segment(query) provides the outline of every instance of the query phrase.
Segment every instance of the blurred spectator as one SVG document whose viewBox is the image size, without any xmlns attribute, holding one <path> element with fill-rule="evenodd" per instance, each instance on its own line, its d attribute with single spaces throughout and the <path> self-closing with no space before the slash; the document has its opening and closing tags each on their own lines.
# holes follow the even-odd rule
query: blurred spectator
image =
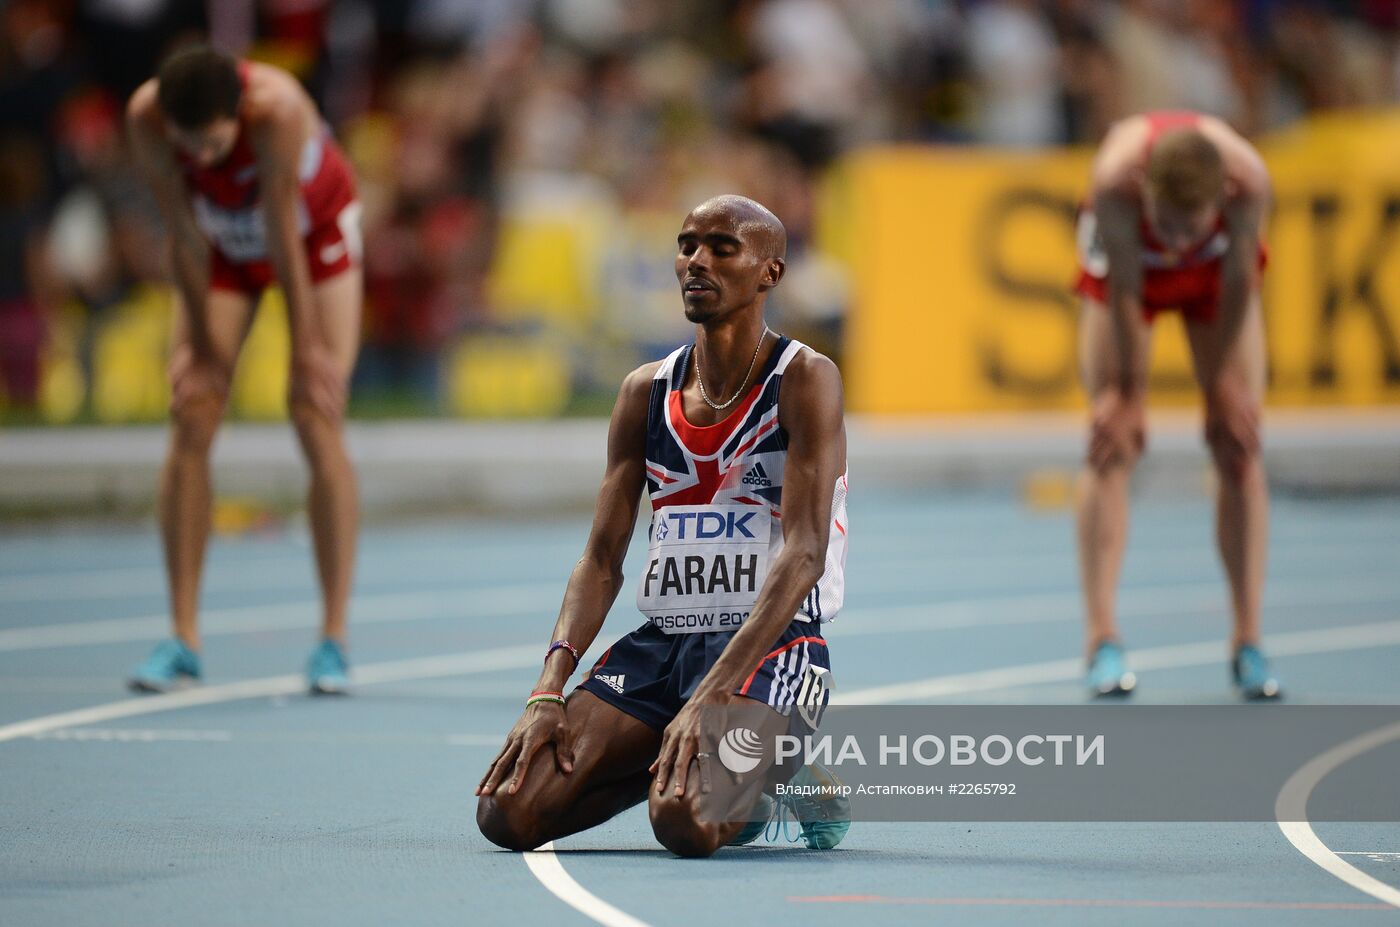
<svg viewBox="0 0 1400 927">
<path fill-rule="evenodd" d="M 978 130 L 979 139 L 994 145 L 1021 147 L 1043 146 L 1061 141 L 1060 84 L 1060 50 L 1044 8 L 1035 0 L 985 0 L 972 8 L 968 18 L 967 41 L 972 71 L 977 88 Z"/>
<path fill-rule="evenodd" d="M 163 275 L 160 225 L 125 162 L 120 116 L 125 97 L 182 40 L 202 34 L 235 53 L 275 60 L 304 79 L 356 163 L 364 209 L 366 292 L 365 343 L 356 394 L 408 392 L 424 409 L 439 404 L 456 346 L 479 336 L 547 345 L 580 388 L 606 394 L 619 371 L 687 337 L 670 276 L 675 226 L 684 209 L 714 192 L 747 192 L 772 206 L 790 228 L 789 281 L 772 302 L 775 321 L 838 356 L 849 282 L 814 236 L 817 195 L 828 165 L 855 144 L 907 140 L 1025 146 L 1096 142 L 1115 119 L 1144 108 L 1195 108 L 1219 114 L 1249 133 L 1267 130 L 1315 109 L 1394 102 L 1400 77 L 1399 5 L 1385 0 L 481 0 L 10 0 L 0 8 L 0 361 L 9 407 L 34 403 L 56 317 L 86 319 L 89 341 L 133 304 L 154 306 L 147 294 Z"/>
</svg>

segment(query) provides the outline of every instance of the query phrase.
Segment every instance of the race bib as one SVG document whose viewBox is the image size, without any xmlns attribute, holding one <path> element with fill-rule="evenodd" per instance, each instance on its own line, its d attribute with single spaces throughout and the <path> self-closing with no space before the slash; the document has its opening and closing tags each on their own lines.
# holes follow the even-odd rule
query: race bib
<svg viewBox="0 0 1400 927">
<path fill-rule="evenodd" d="M 765 580 L 768 564 L 771 517 L 765 506 L 715 504 L 709 505 L 669 506 L 653 513 L 648 557 L 638 591 L 637 606 L 657 628 L 669 634 L 735 630 L 748 618 Z"/>
<path fill-rule="evenodd" d="M 236 262 L 245 262 L 264 259 L 267 254 L 265 234 L 265 225 L 260 206 L 241 209 L 226 209 L 213 204 L 203 197 L 195 197 L 194 202 L 196 218 L 201 229 L 214 245 L 230 260 Z"/>
</svg>

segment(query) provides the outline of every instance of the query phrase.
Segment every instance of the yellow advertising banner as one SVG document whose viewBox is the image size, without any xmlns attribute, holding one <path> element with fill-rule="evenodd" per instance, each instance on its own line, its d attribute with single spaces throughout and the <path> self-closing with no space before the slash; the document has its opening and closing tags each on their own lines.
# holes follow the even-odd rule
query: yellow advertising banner
<svg viewBox="0 0 1400 927">
<path fill-rule="evenodd" d="M 1076 331 L 1079 303 L 1071 288 L 1076 269 L 1074 230 L 1077 208 L 1085 193 L 1092 151 L 1071 150 L 1022 154 L 969 148 L 896 147 L 862 151 L 841 166 L 827 192 L 823 229 L 829 245 L 844 256 L 853 276 L 855 297 L 847 330 L 847 376 L 851 407 L 862 412 L 897 414 L 1062 408 L 1083 404 L 1077 376 Z M 1260 142 L 1273 177 L 1276 203 L 1266 233 L 1271 258 L 1263 284 L 1270 367 L 1269 402 L 1274 405 L 1375 405 L 1400 403 L 1400 111 L 1315 118 Z M 1196 393 L 1179 317 L 1168 312 L 1155 325 L 1151 387 L 1154 399 L 1172 403 L 1192 402 Z"/>
</svg>

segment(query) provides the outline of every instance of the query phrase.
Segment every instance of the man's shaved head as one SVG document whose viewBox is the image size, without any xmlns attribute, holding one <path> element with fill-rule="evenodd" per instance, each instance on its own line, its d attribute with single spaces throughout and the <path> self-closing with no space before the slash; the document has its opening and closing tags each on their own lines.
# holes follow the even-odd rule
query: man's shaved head
<svg viewBox="0 0 1400 927">
<path fill-rule="evenodd" d="M 768 208 L 749 198 L 731 194 L 714 197 L 695 207 L 686 217 L 679 235 L 675 270 L 690 321 L 703 323 L 762 303 L 767 291 L 779 283 L 785 270 L 786 231 L 782 223 Z"/>
<path fill-rule="evenodd" d="M 753 236 L 754 244 L 763 249 L 766 257 L 785 259 L 787 238 L 785 226 L 771 210 L 751 198 L 735 194 L 723 194 L 707 200 L 695 207 L 688 218 L 723 216 L 729 218 L 733 229 L 743 237 Z"/>
</svg>

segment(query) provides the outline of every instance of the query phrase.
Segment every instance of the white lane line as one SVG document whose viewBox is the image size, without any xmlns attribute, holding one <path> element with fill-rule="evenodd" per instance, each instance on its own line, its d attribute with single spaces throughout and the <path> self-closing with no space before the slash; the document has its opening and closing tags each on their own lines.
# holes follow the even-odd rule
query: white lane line
<svg viewBox="0 0 1400 927">
<path fill-rule="evenodd" d="M 165 595 L 166 575 L 161 566 L 137 566 L 82 569 L 8 575 L 0 574 L 0 603 L 67 601 L 90 599 L 110 600 L 127 597 L 145 598 Z M 314 569 L 299 551 L 296 556 L 262 557 L 224 561 L 212 560 L 206 566 L 203 584 L 208 591 L 236 591 L 245 587 L 249 573 L 255 575 L 260 587 L 268 589 L 297 589 L 314 587 Z M 460 547 L 398 553 L 363 551 L 361 556 L 374 562 L 361 572 L 360 582 L 371 584 L 390 581 L 407 582 L 427 581 L 451 571 L 454 564 L 471 561 L 483 549 Z M 541 550 L 531 547 L 531 556 L 540 556 Z"/>
<path fill-rule="evenodd" d="M 1084 672 L 1084 661 L 1077 657 L 967 673 L 947 675 L 835 694 L 833 701 L 838 704 L 869 705 L 919 701 L 1078 679 Z M 1269 654 L 1278 657 L 1366 649 L 1371 647 L 1400 645 L 1400 621 L 1389 621 L 1314 630 L 1276 633 L 1266 636 L 1264 642 Z M 1139 671 L 1197 666 L 1226 661 L 1226 643 L 1221 640 L 1130 650 L 1127 658 L 1132 668 Z"/>
<path fill-rule="evenodd" d="M 1400 907 L 1400 889 L 1381 881 L 1343 860 L 1317 837 L 1307 818 L 1307 802 L 1315 786 L 1325 777 L 1343 764 L 1372 749 L 1400 739 L 1400 724 L 1392 724 L 1352 739 L 1334 747 L 1311 760 L 1294 773 L 1286 782 L 1276 799 L 1275 814 L 1281 832 L 1298 851 L 1325 871 L 1356 889 L 1393 906 Z"/>
<path fill-rule="evenodd" d="M 161 567 L 144 565 L 0 575 L 0 603 L 90 600 L 111 600 L 124 597 L 164 596 L 166 577 Z M 1006 576 L 1052 568 L 1070 568 L 1072 553 L 1031 551 L 980 555 L 959 552 L 912 558 L 900 555 L 903 550 L 870 560 L 871 567 L 897 574 L 924 569 L 933 561 L 942 574 L 964 578 L 975 575 Z M 313 580 L 312 574 L 301 558 L 263 557 L 209 563 L 204 583 L 209 592 L 241 589 L 248 571 L 255 571 L 261 587 L 271 589 L 301 589 Z M 1386 537 L 1370 540 L 1354 537 L 1338 542 L 1317 541 L 1281 545 L 1273 555 L 1272 566 L 1278 568 L 1295 561 L 1312 564 L 1324 561 L 1345 564 L 1376 551 L 1380 543 L 1397 539 L 1393 531 Z M 1180 546 L 1134 549 L 1133 556 L 1136 561 L 1159 560 L 1178 562 L 1194 557 L 1215 557 L 1207 546 Z M 480 549 L 457 547 L 409 557 L 397 552 L 375 555 L 375 569 L 380 570 L 397 558 L 421 565 L 424 555 L 442 564 L 451 564 L 455 557 L 470 557 Z"/>
<path fill-rule="evenodd" d="M 466 586 L 420 592 L 357 596 L 352 600 L 352 626 L 459 617 L 468 621 L 485 612 L 493 616 L 528 614 L 543 610 L 549 611 L 557 596 L 559 584 L 541 582 L 481 588 Z M 166 613 L 147 616 L 22 627 L 0 630 L 0 652 L 164 639 L 170 634 L 170 619 Z M 265 631 L 314 628 L 321 606 L 318 600 L 209 609 L 201 614 L 201 633 L 206 636 L 230 635 Z"/>
<path fill-rule="evenodd" d="M 221 730 L 140 729 L 76 728 L 42 732 L 32 735 L 32 739 L 45 740 L 89 742 L 147 743 L 162 742 L 228 742 L 233 739 L 231 731 Z"/>
<path fill-rule="evenodd" d="M 1081 600 L 1077 590 L 976 597 L 925 604 L 854 610 L 831 627 L 830 638 L 937 630 L 1019 625 L 1078 620 Z M 457 587 L 409 593 L 365 594 L 354 597 L 351 623 L 356 626 L 469 616 L 485 612 L 497 616 L 527 614 L 552 610 L 559 584 L 542 582 L 490 587 Z M 0 652 L 159 640 L 169 635 L 169 619 L 164 613 L 139 617 L 29 626 L 0 630 Z M 1276 581 L 1269 590 L 1265 608 L 1367 604 L 1396 600 L 1394 584 L 1361 577 L 1355 581 L 1332 575 L 1327 586 L 1309 581 Z M 204 610 L 201 631 L 209 636 L 311 628 L 320 604 L 310 600 Z M 1121 617 L 1150 617 L 1225 607 L 1223 583 L 1212 582 L 1127 586 L 1120 590 Z"/>
<path fill-rule="evenodd" d="M 164 570 L 156 567 L 131 567 L 67 571 L 0 577 L 0 602 L 61 601 L 159 596 L 165 595 L 166 577 Z M 262 588 L 301 587 L 313 581 L 314 577 L 304 564 L 290 565 L 287 557 L 241 561 L 236 564 L 210 564 L 203 584 L 211 591 L 240 589 L 245 585 L 247 572 L 254 571 Z"/>
<path fill-rule="evenodd" d="M 295 731 L 274 732 L 262 731 L 237 731 L 210 729 L 133 729 L 80 727 L 47 731 L 31 735 L 28 739 L 47 741 L 79 742 L 144 743 L 180 742 L 185 743 L 220 743 L 235 742 L 321 744 L 333 743 L 348 744 L 386 743 L 391 744 L 413 743 L 445 746 L 499 748 L 506 738 L 506 733 L 482 734 L 431 734 L 388 736 L 350 736 L 328 737 L 317 732 Z"/>
<path fill-rule="evenodd" d="M 32 737 L 61 729 L 99 724 L 118 719 L 244 699 L 293 695 L 305 691 L 306 681 L 299 673 L 186 689 L 178 692 L 127 699 L 0 726 L 0 742 Z M 489 672 L 534 666 L 539 663 L 541 647 L 532 644 L 361 665 L 352 671 L 354 685 L 362 685 Z"/>
<path fill-rule="evenodd" d="M 523 854 L 527 867 L 546 889 L 570 907 L 606 927 L 651 927 L 647 923 L 621 910 L 589 892 L 570 876 L 559 861 L 551 841 L 535 851 Z"/>
<path fill-rule="evenodd" d="M 960 599 L 927 604 L 866 609 L 856 608 L 831 625 L 825 636 L 832 639 L 916 631 L 1047 623 L 1081 619 L 1082 595 L 1076 590 Z M 1184 614 L 1226 608 L 1226 587 L 1218 580 L 1212 582 L 1127 586 L 1120 589 L 1120 617 L 1149 617 Z M 1395 583 L 1360 580 L 1321 587 L 1316 581 L 1276 582 L 1268 592 L 1265 609 L 1377 603 L 1400 600 Z"/>
</svg>

